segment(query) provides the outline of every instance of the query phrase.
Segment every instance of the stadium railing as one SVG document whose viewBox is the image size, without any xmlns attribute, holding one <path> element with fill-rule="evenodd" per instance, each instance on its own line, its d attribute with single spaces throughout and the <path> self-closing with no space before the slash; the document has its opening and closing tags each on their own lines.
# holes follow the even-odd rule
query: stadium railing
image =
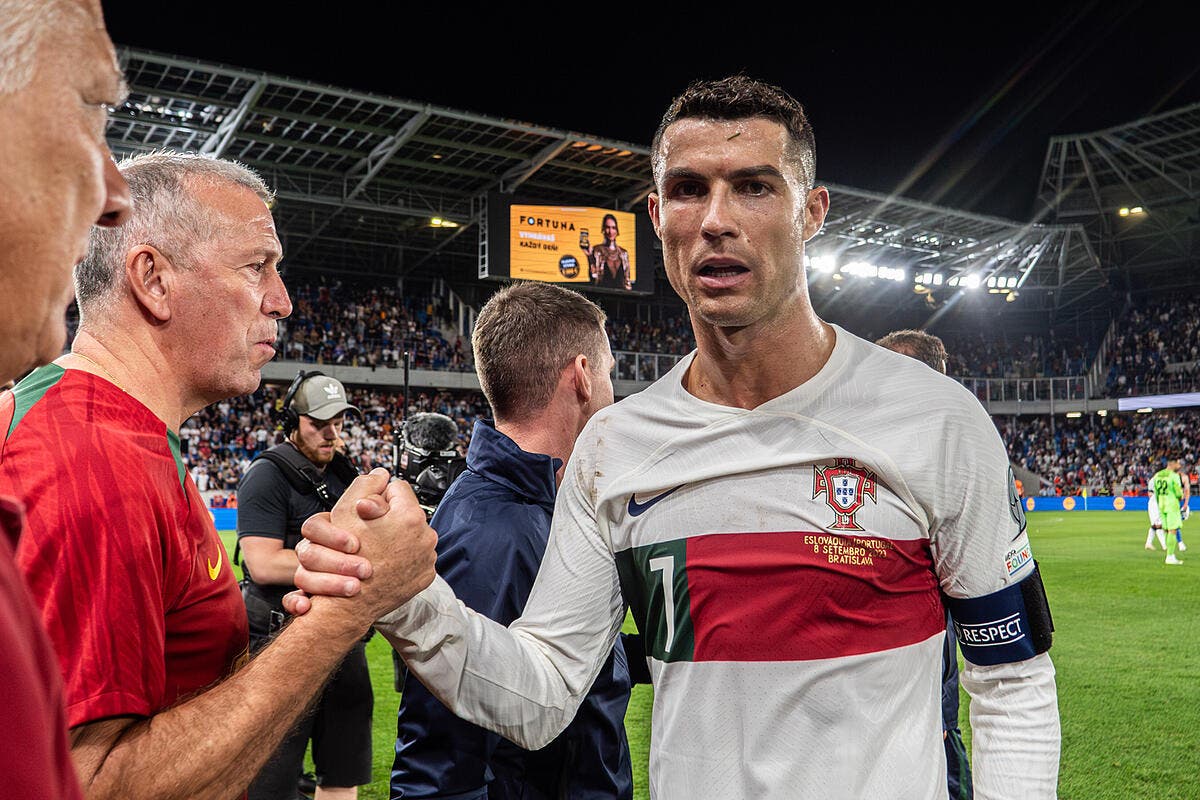
<svg viewBox="0 0 1200 800">
<path fill-rule="evenodd" d="M 683 356 L 671 354 L 647 353 L 627 351 L 614 351 L 613 355 L 616 363 L 616 379 L 624 381 L 651 382 L 668 373 Z"/>
<path fill-rule="evenodd" d="M 1085 376 L 1078 376 L 1047 378 L 988 378 L 956 376 L 958 380 L 985 404 L 995 402 L 1081 401 L 1090 398 L 1090 380 Z"/>
</svg>

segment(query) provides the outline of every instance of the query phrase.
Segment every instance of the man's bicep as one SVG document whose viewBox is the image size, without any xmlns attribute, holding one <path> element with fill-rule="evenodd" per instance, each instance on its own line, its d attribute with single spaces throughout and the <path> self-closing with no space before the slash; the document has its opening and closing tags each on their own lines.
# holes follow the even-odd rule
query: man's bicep
<svg viewBox="0 0 1200 800">
<path fill-rule="evenodd" d="M 263 460 L 253 462 L 239 485 L 237 525 L 238 536 L 278 537 L 281 542 L 284 537 L 289 515 L 289 488 L 284 477 L 273 463 Z"/>
<path fill-rule="evenodd" d="M 283 542 L 282 537 L 267 536 L 256 533 L 249 533 L 239 536 L 239 544 L 243 553 L 250 557 L 268 557 L 283 549 Z"/>
</svg>

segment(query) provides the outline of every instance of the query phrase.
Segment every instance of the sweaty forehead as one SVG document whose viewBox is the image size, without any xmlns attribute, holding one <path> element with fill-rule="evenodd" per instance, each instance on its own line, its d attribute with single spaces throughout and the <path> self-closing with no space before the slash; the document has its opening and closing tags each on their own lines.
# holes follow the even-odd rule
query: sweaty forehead
<svg viewBox="0 0 1200 800">
<path fill-rule="evenodd" d="M 729 120 L 687 118 L 671 124 L 664 132 L 659 153 L 659 171 L 676 168 L 696 168 L 700 163 L 729 165 L 736 169 L 748 163 L 783 165 L 789 140 L 786 128 L 779 123 L 763 118 L 754 117 Z"/>
</svg>

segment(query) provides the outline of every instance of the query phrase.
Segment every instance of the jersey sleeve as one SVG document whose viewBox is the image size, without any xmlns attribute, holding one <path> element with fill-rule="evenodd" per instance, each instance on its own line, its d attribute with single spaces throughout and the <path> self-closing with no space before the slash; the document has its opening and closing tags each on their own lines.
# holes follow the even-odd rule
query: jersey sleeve
<svg viewBox="0 0 1200 800">
<path fill-rule="evenodd" d="M 1038 579 L 1024 514 L 1004 447 L 986 411 L 972 398 L 956 413 L 952 413 L 945 431 L 944 490 L 938 498 L 930 537 L 940 584 L 952 610 L 969 607 L 1001 618 L 1009 611 L 989 611 L 991 599 L 1018 595 L 1021 581 Z M 1013 661 L 986 664 L 976 663 L 965 646 L 962 682 L 971 698 L 970 715 L 973 737 L 974 788 L 976 798 L 1052 798 L 1056 796 L 1060 745 L 1060 729 L 1053 665 L 1046 651 Z M 960 639 L 986 640 L 988 625 L 964 632 L 965 622 L 955 618 Z M 991 652 L 981 647 L 975 653 Z"/>
<path fill-rule="evenodd" d="M 253 463 L 243 476 L 238 487 L 237 535 L 239 539 L 244 536 L 257 536 L 284 540 L 289 516 L 289 486 L 283 475 L 273 463 L 263 459 Z"/>
<path fill-rule="evenodd" d="M 568 725 L 614 645 L 624 611 L 613 554 L 601 536 L 590 496 L 592 470 L 581 453 L 589 448 L 580 438 L 558 494 L 549 543 L 522 617 L 506 628 L 462 604 L 442 577 L 414 599 L 376 624 L 402 655 L 410 669 L 454 713 L 531 750 L 545 746 Z"/>
</svg>

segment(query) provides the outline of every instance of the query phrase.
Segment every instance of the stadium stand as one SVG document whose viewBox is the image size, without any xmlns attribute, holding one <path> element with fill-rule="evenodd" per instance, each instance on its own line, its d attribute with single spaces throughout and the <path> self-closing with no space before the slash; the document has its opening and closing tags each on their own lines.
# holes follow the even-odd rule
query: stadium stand
<svg viewBox="0 0 1200 800">
<path fill-rule="evenodd" d="M 180 432 L 185 463 L 204 496 L 226 501 L 235 492 L 242 474 L 259 452 L 277 443 L 276 405 L 286 392 L 287 385 L 264 385 L 258 392 L 215 404 L 189 419 Z M 350 402 L 363 411 L 362 420 L 348 415 L 343 433 L 349 455 L 362 472 L 381 465 L 391 470 L 394 464 L 392 451 L 393 437 L 403 416 L 403 392 L 374 389 L 349 389 Z M 475 419 L 488 414 L 486 402 L 478 392 L 412 391 L 407 414 L 434 411 L 454 419 L 458 427 L 457 448 L 465 454 Z"/>
<path fill-rule="evenodd" d="M 294 306 L 292 316 L 280 322 L 277 349 L 284 360 L 323 364 L 341 364 L 353 366 L 400 366 L 404 351 L 411 353 L 411 367 L 439 370 L 463 371 L 471 369 L 469 349 L 444 303 L 437 296 L 406 293 L 393 286 L 351 284 L 335 279 L 326 284 L 305 283 L 290 287 Z"/>
<path fill-rule="evenodd" d="M 1041 477 L 1043 483 L 1035 490 L 1027 485 L 1026 494 L 1055 495 L 1077 495 L 1086 490 L 1091 495 L 1145 494 L 1148 478 L 1161 468 L 1163 459 L 1170 454 L 1179 454 L 1187 466 L 1195 465 L 1200 438 L 1200 413 L 1191 409 L 1142 413 L 1071 418 L 1063 416 L 994 417 L 997 428 L 1006 444 L 1011 460 Z"/>
<path fill-rule="evenodd" d="M 1193 187 L 1200 168 L 1200 104 L 1161 113 L 1101 131 L 1055 137 L 1048 144 L 1031 222 L 1006 220 L 834 184 L 829 186 L 834 213 L 808 249 L 810 294 L 821 317 L 872 340 L 899 327 L 925 328 L 945 339 L 951 371 L 989 408 L 1018 468 L 1031 470 L 1026 491 L 1114 493 L 1142 487 L 1148 463 L 1166 449 L 1186 445 L 1195 412 L 1118 413 L 1117 397 L 1194 389 L 1200 348 L 1199 254 L 1200 198 Z M 650 190 L 648 147 L 186 58 L 122 47 L 120 55 L 131 89 L 128 101 L 111 112 L 107 139 L 119 157 L 163 146 L 236 158 L 260 170 L 279 193 L 276 219 L 285 247 L 297 312 L 282 325 L 274 382 L 306 363 L 335 371 L 372 368 L 372 389 L 380 411 L 353 433 L 352 450 L 369 463 L 385 463 L 401 382 L 393 368 L 408 350 L 430 407 L 449 402 L 464 429 L 483 402 L 461 388 L 469 380 L 471 316 L 497 285 L 481 278 L 480 226 L 489 192 L 518 193 L 530 202 L 585 204 L 636 211 Z M 619 394 L 628 394 L 660 376 L 695 346 L 683 308 L 661 279 L 652 295 L 628 298 L 595 295 L 607 311 Z M 225 414 L 212 408 L 193 421 L 213 484 L 235 483 L 240 466 L 273 432 L 267 412 L 275 390 L 268 386 Z M 1181 292 L 1166 301 L 1141 297 L 1168 278 Z"/>
<path fill-rule="evenodd" d="M 1144 301 L 1129 309 L 1117 322 L 1117 336 L 1112 341 L 1106 358 L 1109 364 L 1104 387 L 1106 397 L 1115 397 L 1195 391 L 1200 382 L 1196 367 L 1200 361 L 1200 301 L 1193 297 L 1174 297 L 1163 300 Z"/>
</svg>

